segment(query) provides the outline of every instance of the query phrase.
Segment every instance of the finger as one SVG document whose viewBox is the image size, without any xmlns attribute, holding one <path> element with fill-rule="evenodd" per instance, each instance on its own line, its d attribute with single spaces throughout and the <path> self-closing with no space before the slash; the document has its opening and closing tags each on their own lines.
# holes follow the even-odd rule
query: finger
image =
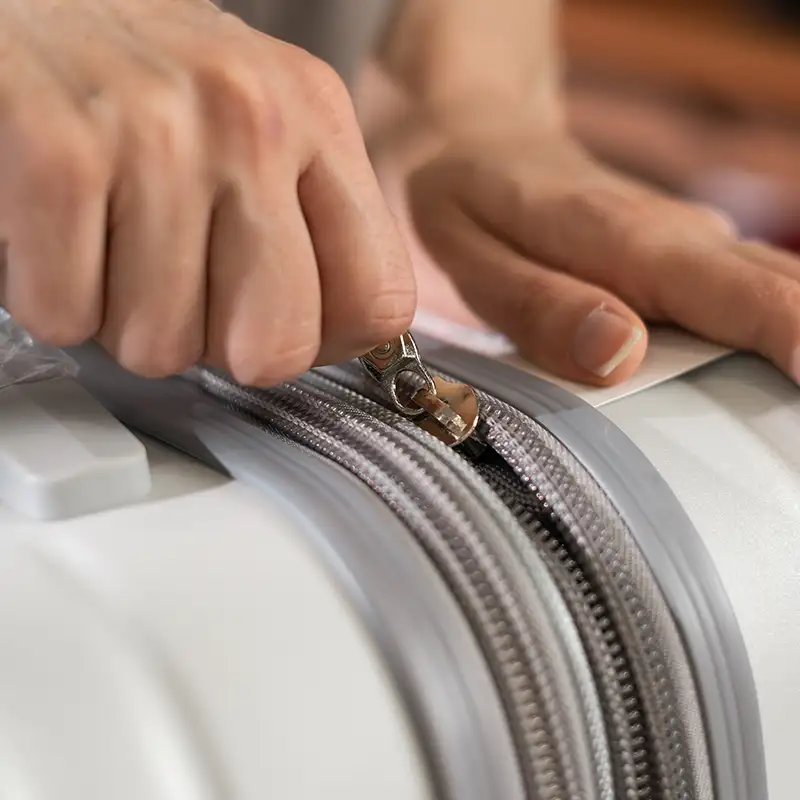
<svg viewBox="0 0 800 800">
<path fill-rule="evenodd" d="M 646 329 L 634 312 L 610 293 L 565 274 L 553 271 L 531 262 L 482 230 L 458 211 L 454 211 L 418 221 L 428 245 L 441 264 L 445 266 L 466 300 L 482 318 L 513 340 L 522 356 L 552 373 L 571 380 L 600 385 L 616 383 L 632 375 L 643 359 L 647 345 Z"/>
<path fill-rule="evenodd" d="M 344 159 L 337 166 L 328 158 L 318 157 L 301 178 L 299 189 L 303 210 L 312 237 L 317 260 L 322 297 L 322 346 L 316 363 L 337 363 L 357 356 L 405 331 L 411 323 L 416 303 L 416 292 L 412 267 L 396 223 L 388 209 L 365 157 Z"/>
<path fill-rule="evenodd" d="M 613 292 L 647 319 L 673 323 L 726 346 L 759 352 L 797 380 L 800 340 L 800 284 L 779 269 L 769 269 L 741 252 L 727 225 L 715 213 L 664 198 L 598 171 L 598 175 L 553 182 L 544 189 L 528 183 L 511 198 L 506 189 L 504 214 L 497 195 L 494 203 L 467 201 L 471 212 L 484 215 L 484 225 L 501 230 L 512 245 L 549 265 Z"/>
<path fill-rule="evenodd" d="M 322 330 L 322 348 L 318 357 L 318 363 L 336 362 L 358 355 L 403 332 L 411 322 L 416 300 L 412 268 L 395 220 L 388 209 L 371 166 L 351 98 L 340 77 L 324 62 L 303 56 L 299 91 L 306 100 L 318 149 L 300 180 L 299 191 L 303 209 L 313 240 L 318 265 L 323 307 Z"/>
<path fill-rule="evenodd" d="M 104 323 L 97 339 L 128 369 L 150 377 L 163 377 L 181 372 L 195 364 L 203 352 L 205 336 L 206 251 L 212 192 L 211 185 L 202 183 L 200 144 L 185 105 L 171 93 L 152 88 L 143 90 L 130 129 L 123 134 L 118 180 L 112 197 Z"/>
<path fill-rule="evenodd" d="M 308 369 L 314 362 L 319 352 L 321 331 L 321 305 L 319 281 L 313 245 L 298 201 L 296 176 L 273 174 L 269 178 L 229 187 L 221 197 L 215 210 L 211 233 L 207 329 L 205 362 L 228 370 L 240 383 L 256 386 L 270 386 L 295 377 Z"/>
<path fill-rule="evenodd" d="M 0 174 L 0 240 L 5 241 L 0 302 L 35 339 L 58 346 L 79 344 L 95 334 L 101 325 L 107 196 L 109 175 L 103 159 L 102 148 L 86 125 L 52 93 L 52 103 L 42 100 L 59 120 L 59 135 L 54 139 L 42 120 L 32 113 L 11 108 L 0 124 Z"/>
<path fill-rule="evenodd" d="M 579 278 L 596 281 L 621 297 L 650 319 L 674 323 L 708 339 L 739 349 L 757 351 L 796 380 L 800 380 L 800 284 L 784 259 L 753 257 L 725 232 L 713 216 L 648 194 L 635 199 L 616 195 L 617 200 L 606 199 L 603 209 L 593 208 L 595 229 L 577 215 L 566 224 L 577 243 L 587 228 L 594 246 L 590 251 L 585 242 L 554 255 L 554 261 Z"/>
</svg>

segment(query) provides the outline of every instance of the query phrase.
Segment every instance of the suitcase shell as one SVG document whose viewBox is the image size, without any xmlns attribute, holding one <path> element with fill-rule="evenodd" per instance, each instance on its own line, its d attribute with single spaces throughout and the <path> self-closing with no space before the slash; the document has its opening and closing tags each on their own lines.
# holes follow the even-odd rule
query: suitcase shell
<svg viewBox="0 0 800 800">
<path fill-rule="evenodd" d="M 437 797 L 435 761 L 457 764 L 453 771 L 467 798 L 488 774 L 507 776 L 501 797 L 517 797 L 520 786 L 503 739 L 509 735 L 491 699 L 491 682 L 452 603 L 425 576 L 425 560 L 410 547 L 379 558 L 372 539 L 390 543 L 393 518 L 368 490 L 361 491 L 357 510 L 337 508 L 337 480 L 353 489 L 350 477 L 325 465 L 321 484 L 312 458 L 289 480 L 286 453 L 278 443 L 271 449 L 259 488 L 227 479 L 187 458 L 151 444 L 152 495 L 140 503 L 62 522 L 36 523 L 4 509 L 0 536 L 4 622 L 0 623 L 0 795 L 64 798 L 138 797 Z M 711 740 L 729 735 L 715 727 L 716 713 L 752 744 L 745 760 L 730 767 L 764 797 L 763 768 L 772 800 L 792 798 L 792 744 L 800 735 L 800 682 L 793 667 L 800 650 L 800 480 L 800 405 L 795 388 L 760 361 L 739 356 L 606 406 L 605 446 L 614 448 L 621 428 L 661 473 L 682 505 L 700 534 L 705 551 L 685 556 L 711 559 L 702 590 L 730 606 L 706 625 L 723 620 L 729 628 L 716 631 L 726 648 L 746 647 L 736 721 L 725 720 L 723 708 L 709 710 Z M 560 402 L 539 414 L 554 433 L 576 411 Z M 420 735 L 420 703 L 451 736 Z M 470 735 L 478 718 L 492 735 L 470 754 Z M 700 665 L 708 682 L 732 667 L 727 663 Z M 458 686 L 486 686 L 469 709 Z M 395 601 L 408 594 L 403 575 L 412 580 L 419 596 L 416 606 Z M 463 752 L 431 753 L 430 742 L 458 742 Z M 118 400 L 115 412 L 132 421 L 143 411 Z M 745 691 L 754 678 L 758 702 Z M 683 630 L 689 639 L 704 630 Z"/>
<path fill-rule="evenodd" d="M 793 797 L 793 762 L 800 731 L 800 673 L 797 668 L 800 647 L 800 391 L 769 365 L 751 356 L 737 355 L 707 368 L 623 400 L 604 409 L 607 416 L 635 442 L 670 485 L 699 532 L 732 607 L 747 650 L 757 690 L 769 795 L 774 800 Z"/>
<path fill-rule="evenodd" d="M 155 800 L 276 797 L 432 798 L 422 753 L 411 732 L 407 710 L 377 654 L 369 627 L 308 537 L 308 526 L 280 494 L 268 497 L 158 445 L 149 444 L 154 496 L 138 504 L 59 522 L 35 522 L 4 510 L 0 527 L 0 654 L 0 796 L 63 800 Z"/>
</svg>

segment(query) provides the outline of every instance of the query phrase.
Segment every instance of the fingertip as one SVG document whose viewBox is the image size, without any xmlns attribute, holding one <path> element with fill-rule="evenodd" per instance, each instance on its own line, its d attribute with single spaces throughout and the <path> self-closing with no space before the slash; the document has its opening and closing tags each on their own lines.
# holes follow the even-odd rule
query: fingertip
<svg viewBox="0 0 800 800">
<path fill-rule="evenodd" d="M 633 312 L 622 306 L 603 303 L 594 308 L 579 321 L 573 335 L 569 354 L 575 367 L 583 375 L 585 382 L 602 385 L 612 385 L 628 379 L 641 364 L 647 348 L 647 333 L 644 325 Z"/>
</svg>

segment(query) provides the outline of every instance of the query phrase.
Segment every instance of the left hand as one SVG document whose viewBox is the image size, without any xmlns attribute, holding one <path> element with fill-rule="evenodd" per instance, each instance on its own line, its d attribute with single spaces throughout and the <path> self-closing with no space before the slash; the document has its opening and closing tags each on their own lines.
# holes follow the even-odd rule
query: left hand
<svg viewBox="0 0 800 800">
<path fill-rule="evenodd" d="M 671 199 L 599 165 L 563 132 L 540 133 L 535 124 L 516 118 L 514 108 L 483 115 L 475 108 L 472 117 L 490 122 L 462 136 L 455 125 L 435 143 L 421 165 L 412 170 L 406 186 L 409 211 L 422 242 L 478 316 L 513 340 L 522 356 L 563 378 L 598 385 L 618 383 L 636 372 L 648 343 L 644 321 L 674 324 L 727 346 L 759 352 L 800 383 L 800 260 L 764 244 L 740 241 L 729 221 L 711 209 Z"/>
</svg>

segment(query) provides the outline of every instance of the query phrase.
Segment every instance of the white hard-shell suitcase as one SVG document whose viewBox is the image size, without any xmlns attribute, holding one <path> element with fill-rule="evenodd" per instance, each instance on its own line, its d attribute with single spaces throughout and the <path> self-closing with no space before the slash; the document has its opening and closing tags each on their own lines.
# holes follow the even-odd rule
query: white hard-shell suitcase
<svg viewBox="0 0 800 800">
<path fill-rule="evenodd" d="M 380 400 L 381 392 L 356 367 L 262 394 L 243 390 L 215 376 L 154 382 L 128 376 L 94 350 L 80 351 L 81 382 L 117 417 L 148 437 L 150 494 L 120 506 L 125 494 L 113 480 L 89 503 L 85 482 L 77 482 L 84 507 L 118 505 L 67 519 L 38 521 L 5 507 L 0 532 L 0 797 L 45 800 L 167 800 L 277 798 L 502 799 L 644 797 L 794 800 L 800 709 L 800 393 L 785 379 L 757 359 L 738 355 L 595 410 L 555 387 L 478 356 L 425 343 L 430 366 L 482 389 L 483 446 L 456 453 L 403 417 L 350 393 L 345 384 Z M 131 497 L 147 492 L 136 444 L 123 433 L 114 448 L 98 446 L 95 433 L 110 422 L 74 399 L 67 415 L 27 387 L 14 403 L 0 399 L 0 429 L 8 431 L 35 406 L 40 426 L 59 416 L 59 440 L 128 476 Z M 64 498 L 47 505 L 60 480 L 44 459 L 26 459 L 18 439 L 4 453 L 4 477 L 24 470 L 40 511 L 76 510 Z M 515 408 L 534 420 L 514 441 L 502 440 Z M 527 453 L 539 459 L 538 474 L 521 469 Z M 35 390 L 64 395 L 57 382 Z"/>
</svg>

